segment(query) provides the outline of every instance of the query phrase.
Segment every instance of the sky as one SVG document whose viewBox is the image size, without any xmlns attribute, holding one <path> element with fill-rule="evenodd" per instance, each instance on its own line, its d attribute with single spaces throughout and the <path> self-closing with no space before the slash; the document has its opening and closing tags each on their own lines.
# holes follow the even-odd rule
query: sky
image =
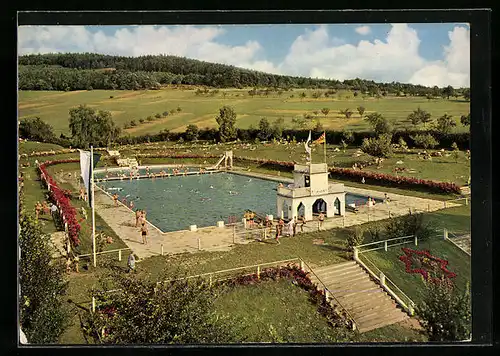
<svg viewBox="0 0 500 356">
<path fill-rule="evenodd" d="M 87 52 L 128 56 L 168 54 L 278 74 L 342 80 L 358 78 L 383 82 L 397 82 L 435 86 L 470 87 L 470 33 L 468 24 L 458 23 L 420 24 L 399 24 L 322 24 L 224 25 L 193 26 L 189 25 L 162 26 L 20 26 L 18 30 L 18 54 L 69 52 Z"/>
</svg>

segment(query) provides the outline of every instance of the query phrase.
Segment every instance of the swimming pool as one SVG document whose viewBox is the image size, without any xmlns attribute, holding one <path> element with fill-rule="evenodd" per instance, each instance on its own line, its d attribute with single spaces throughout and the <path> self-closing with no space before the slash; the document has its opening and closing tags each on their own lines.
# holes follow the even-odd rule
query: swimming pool
<svg viewBox="0 0 500 356">
<path fill-rule="evenodd" d="M 346 204 L 347 205 L 355 204 L 355 206 L 365 205 L 367 202 L 369 197 L 367 196 L 356 194 L 350 193 L 346 193 L 346 198 L 345 196 Z M 371 197 L 376 203 L 380 203 L 384 200 L 372 197 Z"/>
<path fill-rule="evenodd" d="M 108 172 L 109 177 L 113 177 L 120 176 L 124 174 L 128 177 L 130 173 L 130 169 L 127 167 L 119 169 L 110 169 Z M 173 174 L 173 169 L 176 167 L 150 167 L 149 173 L 159 173 L 163 171 L 168 174 Z M 103 170 L 99 170 L 94 173 L 94 177 L 97 179 L 105 178 L 107 172 Z M 189 172 L 198 172 L 200 167 L 196 167 L 190 166 L 190 167 L 186 166 L 185 169 Z M 146 175 L 147 171 L 146 168 L 139 168 L 138 171 L 140 175 Z M 181 168 L 180 171 L 184 173 L 184 168 Z"/>
<path fill-rule="evenodd" d="M 130 179 L 99 182 L 97 185 L 111 194 L 116 193 L 121 201 L 124 197 L 127 202 L 134 201 L 134 209 L 145 209 L 150 222 L 164 232 L 186 230 L 193 224 L 199 227 L 215 226 L 217 221 L 222 220 L 228 223 L 228 216 L 236 216 L 236 221 L 240 221 L 246 209 L 252 210 L 264 214 L 276 215 L 276 189 L 279 182 L 223 172 L 218 173 L 187 176 L 176 176 L 152 179 L 128 180 Z M 346 204 L 354 203 L 358 206 L 366 203 L 369 197 L 356 194 L 346 193 Z M 157 167 L 154 171 L 161 171 Z M 381 202 L 380 198 L 375 201 Z"/>
<path fill-rule="evenodd" d="M 133 200 L 135 208 L 146 210 L 149 221 L 163 231 L 175 231 L 188 229 L 193 223 L 199 227 L 215 226 L 217 221 L 222 220 L 227 222 L 229 216 L 235 216 L 240 222 L 245 210 L 250 209 L 265 214 L 276 214 L 276 189 L 278 182 L 243 176 L 229 173 L 219 172 L 220 173 L 188 176 L 181 176 L 151 179 L 112 181 L 96 183 L 111 194 L 117 193 L 120 200 L 124 198 L 129 202 Z"/>
</svg>

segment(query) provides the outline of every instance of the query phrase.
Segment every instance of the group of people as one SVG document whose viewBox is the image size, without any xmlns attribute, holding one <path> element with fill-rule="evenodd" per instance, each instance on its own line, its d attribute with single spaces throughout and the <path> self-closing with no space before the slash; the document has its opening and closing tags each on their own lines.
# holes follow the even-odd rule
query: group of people
<svg viewBox="0 0 500 356">
<path fill-rule="evenodd" d="M 275 239 L 278 245 L 280 243 L 279 238 L 285 235 L 285 236 L 292 237 L 296 235 L 297 231 L 297 226 L 300 226 L 301 234 L 306 223 L 306 219 L 302 216 L 298 217 L 300 218 L 295 217 L 285 222 L 284 218 L 280 218 L 274 227 L 275 231 Z M 262 225 L 266 228 L 266 235 L 270 235 L 272 231 L 273 227 L 273 221 L 267 215 Z"/>
<path fill-rule="evenodd" d="M 142 239 L 143 244 L 147 244 L 148 228 L 147 229 L 146 218 L 146 211 L 144 210 L 137 209 L 136 212 L 136 216 L 135 214 L 136 219 L 135 228 L 140 227 L 140 231 Z"/>
<path fill-rule="evenodd" d="M 53 219 L 54 218 L 54 214 L 58 211 L 58 209 L 56 205 L 52 203 L 47 203 L 47 201 L 43 201 L 41 204 L 38 200 L 35 205 L 35 216 L 37 221 L 41 215 L 51 215 Z"/>
<path fill-rule="evenodd" d="M 83 187 L 81 187 L 79 191 L 79 199 L 82 200 L 87 201 L 88 197 L 87 193 Z"/>
</svg>

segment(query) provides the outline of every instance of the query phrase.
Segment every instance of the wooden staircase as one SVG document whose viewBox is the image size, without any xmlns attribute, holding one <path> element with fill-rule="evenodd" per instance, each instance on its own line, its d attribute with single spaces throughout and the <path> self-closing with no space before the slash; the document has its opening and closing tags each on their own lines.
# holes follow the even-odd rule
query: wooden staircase
<svg viewBox="0 0 500 356">
<path fill-rule="evenodd" d="M 356 324 L 357 328 L 361 333 L 396 323 L 404 320 L 410 318 L 383 289 L 370 278 L 371 277 L 354 261 L 314 269 L 314 273 L 310 273 L 311 280 L 322 290 L 325 286 L 329 291 L 349 313 L 353 318 Z M 335 298 L 330 301 L 335 304 Z"/>
</svg>

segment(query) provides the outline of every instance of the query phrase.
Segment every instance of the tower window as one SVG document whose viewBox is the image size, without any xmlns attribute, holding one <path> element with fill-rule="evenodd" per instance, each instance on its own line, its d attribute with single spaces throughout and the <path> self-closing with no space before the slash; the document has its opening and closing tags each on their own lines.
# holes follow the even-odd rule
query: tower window
<svg viewBox="0 0 500 356">
<path fill-rule="evenodd" d="M 310 187 L 310 176 L 308 175 L 303 176 L 305 177 L 305 187 Z"/>
</svg>

